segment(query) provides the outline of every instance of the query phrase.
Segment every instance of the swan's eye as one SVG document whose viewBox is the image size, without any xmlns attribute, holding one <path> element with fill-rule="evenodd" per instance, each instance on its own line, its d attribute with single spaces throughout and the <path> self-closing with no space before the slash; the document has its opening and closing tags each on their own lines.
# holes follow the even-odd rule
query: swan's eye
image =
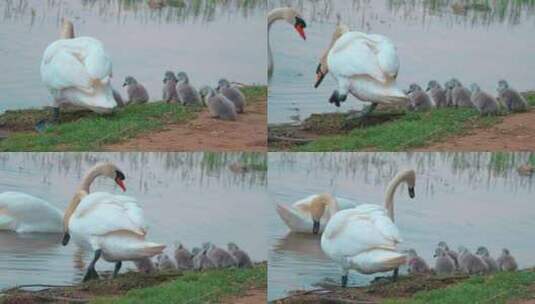
<svg viewBox="0 0 535 304">
<path fill-rule="evenodd" d="M 117 170 L 116 173 L 116 179 L 121 180 L 125 180 L 125 176 L 122 172 Z"/>
</svg>

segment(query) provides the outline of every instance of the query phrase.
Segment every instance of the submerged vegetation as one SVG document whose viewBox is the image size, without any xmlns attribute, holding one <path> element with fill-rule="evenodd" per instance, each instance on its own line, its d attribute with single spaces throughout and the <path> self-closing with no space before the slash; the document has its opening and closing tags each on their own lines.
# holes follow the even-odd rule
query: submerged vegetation
<svg viewBox="0 0 535 304">
<path fill-rule="evenodd" d="M 6 304 L 11 303 L 75 302 L 104 303 L 210 303 L 219 302 L 227 297 L 241 297 L 245 291 L 252 289 L 266 290 L 267 266 L 265 262 L 250 268 L 235 268 L 219 269 L 200 272 L 174 272 L 147 274 L 136 272 L 130 272 L 120 275 L 115 279 L 101 279 L 70 287 L 52 288 L 34 292 L 12 289 L 5 291 L 4 297 L 0 298 L 0 303 Z"/>
</svg>

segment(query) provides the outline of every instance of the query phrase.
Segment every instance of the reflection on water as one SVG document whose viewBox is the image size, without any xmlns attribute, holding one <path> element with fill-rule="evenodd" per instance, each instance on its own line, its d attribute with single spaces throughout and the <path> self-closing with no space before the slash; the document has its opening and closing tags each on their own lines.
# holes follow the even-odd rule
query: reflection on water
<svg viewBox="0 0 535 304">
<path fill-rule="evenodd" d="M 363 203 L 384 204 L 386 186 L 396 173 L 405 168 L 413 168 L 417 171 L 416 199 L 409 199 L 405 185 L 401 186 L 395 198 L 396 221 L 404 240 L 402 248 L 413 248 L 432 265 L 434 246 L 443 239 L 454 248 L 462 244 L 473 250 L 480 245 L 486 245 L 494 256 L 505 246 L 511 249 L 521 267 L 535 266 L 534 245 L 530 240 L 535 224 L 535 209 L 532 204 L 535 190 L 535 178 L 519 176 L 516 167 L 529 161 L 535 162 L 535 154 L 531 153 L 281 153 L 269 153 L 269 192 L 272 203 L 269 222 L 270 247 L 268 281 L 268 296 L 270 300 L 282 297 L 292 290 L 310 288 L 314 285 L 326 281 L 339 283 L 341 270 L 322 253 L 318 237 L 290 233 L 275 211 L 275 204 L 280 203 L 288 205 L 310 194 L 327 191 L 333 192 L 337 196 Z M 351 273 L 350 284 L 367 284 L 373 277 Z"/>
<path fill-rule="evenodd" d="M 252 260 L 266 260 L 267 251 L 264 222 L 268 216 L 270 207 L 265 196 L 266 172 L 254 171 L 235 174 L 227 166 L 237 161 L 247 161 L 261 164 L 266 161 L 266 155 L 258 153 L 247 154 L 237 153 L 25 153 L 2 153 L 0 157 L 0 191 L 20 191 L 45 199 L 58 208 L 64 209 L 85 172 L 98 161 L 111 161 L 118 165 L 126 174 L 127 195 L 137 198 L 143 208 L 149 227 L 149 239 L 170 245 L 167 250 L 172 251 L 173 243 L 179 240 L 189 247 L 197 246 L 210 239 L 220 246 L 226 246 L 227 242 L 234 241 L 250 253 Z M 42 283 L 51 284 L 65 284 L 80 280 L 91 255 L 77 251 L 74 243 L 66 247 L 61 246 L 61 235 L 51 234 L 18 234 L 0 231 L 0 289 L 18 284 Z M 91 191 L 120 192 L 112 180 L 101 178 L 95 181 Z M 112 264 L 102 261 L 96 265 L 99 271 L 112 269 Z M 134 268 L 133 264 L 127 262 L 125 269 Z"/>
<path fill-rule="evenodd" d="M 152 100 L 159 100 L 161 96 L 163 74 L 167 70 L 188 72 L 194 85 L 199 86 L 206 84 L 214 85 L 221 76 L 242 83 L 266 83 L 265 64 L 266 60 L 265 41 L 265 1 L 255 0 L 243 1 L 239 0 L 217 1 L 202 0 L 184 1 L 182 6 L 151 9 L 145 0 L 97 0 L 93 1 L 77 0 L 73 1 L 59 0 L 53 1 L 29 0 L 11 1 L 0 1 L 0 63 L 2 70 L 0 77 L 0 110 L 47 106 L 51 98 L 41 82 L 39 68 L 42 55 L 47 45 L 59 38 L 59 27 L 63 16 L 73 20 L 77 36 L 93 36 L 102 41 L 107 51 L 111 55 L 114 67 L 113 84 L 124 96 L 126 92 L 121 88 L 122 82 L 127 75 L 133 76 L 146 87 Z"/>
<path fill-rule="evenodd" d="M 344 22 L 353 30 L 386 35 L 396 44 L 401 64 L 398 80 L 401 88 L 407 88 L 410 83 L 416 82 L 424 86 L 430 79 L 436 79 L 443 83 L 451 77 L 457 77 L 464 83 L 478 82 L 483 89 L 495 95 L 498 79 L 507 79 L 519 90 L 534 90 L 531 74 L 535 67 L 532 54 L 535 44 L 532 34 L 535 29 L 535 2 L 528 0 L 483 1 L 487 6 L 474 6 L 472 1 L 450 0 L 413 0 L 409 1 L 393 0 L 322 0 L 318 1 L 280 0 L 270 0 L 267 10 L 284 5 L 290 5 L 299 9 L 307 21 L 307 41 L 302 41 L 291 27 L 283 22 L 275 24 L 271 29 L 270 38 L 274 55 L 275 68 L 269 91 L 269 123 L 277 123 L 302 121 L 313 113 L 344 111 L 361 108 L 362 104 L 351 98 L 339 109 L 327 102 L 336 83 L 328 76 L 320 88 L 314 90 L 315 72 L 319 58 L 329 43 L 336 19 L 336 14 L 340 13 Z"/>
</svg>

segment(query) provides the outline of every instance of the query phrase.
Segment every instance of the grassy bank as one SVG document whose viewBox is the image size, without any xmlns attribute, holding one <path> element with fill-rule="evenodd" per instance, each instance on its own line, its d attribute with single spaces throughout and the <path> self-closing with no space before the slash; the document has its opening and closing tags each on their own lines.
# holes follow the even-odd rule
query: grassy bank
<svg viewBox="0 0 535 304">
<path fill-rule="evenodd" d="M 522 303 L 522 299 L 532 299 L 535 294 L 535 271 L 531 269 L 517 272 L 502 272 L 491 275 L 470 277 L 463 275 L 448 277 L 440 277 L 429 275 L 402 276 L 397 282 L 376 283 L 365 287 L 342 288 L 330 287 L 316 291 L 298 292 L 284 299 L 274 301 L 279 304 L 338 303 L 374 303 L 397 304 L 446 304 L 469 303 Z"/>
<path fill-rule="evenodd" d="M 315 132 L 317 136 L 313 136 L 302 145 L 291 145 L 285 148 L 295 151 L 353 151 L 366 150 L 389 151 L 400 151 L 423 146 L 427 144 L 441 140 L 453 135 L 461 135 L 473 129 L 483 127 L 489 127 L 501 121 L 503 116 L 491 117 L 481 117 L 475 109 L 461 109 L 448 108 L 444 109 L 436 109 L 428 112 L 420 113 L 409 112 L 404 115 L 398 115 L 392 120 L 366 127 L 360 127 L 349 131 L 343 130 L 332 130 L 328 135 L 320 132 Z M 344 119 L 339 115 L 322 115 L 330 125 L 337 125 L 336 120 L 333 124 L 333 118 Z M 528 99 L 531 106 L 535 106 L 535 94 L 529 94 Z M 372 114 L 371 120 L 388 114 L 380 112 Z M 316 117 L 316 125 L 323 127 L 323 123 Z M 281 147 L 271 145 L 271 150 L 276 150 Z"/>
<path fill-rule="evenodd" d="M 249 269 L 222 269 L 200 272 L 168 273 L 144 274 L 136 272 L 125 273 L 112 280 L 106 279 L 85 283 L 72 287 L 54 288 L 37 292 L 27 292 L 14 290 L 7 292 L 6 296 L 0 299 L 1 304 L 19 303 L 68 302 L 85 302 L 102 304 L 119 303 L 219 303 L 223 300 L 232 297 L 240 297 L 246 291 L 252 289 L 266 289 L 267 275 L 267 266 L 265 262 Z"/>
<path fill-rule="evenodd" d="M 103 145 L 119 142 L 136 136 L 143 133 L 148 133 L 161 130 L 168 124 L 181 123 L 195 118 L 198 109 L 191 109 L 179 105 L 160 102 L 154 102 L 142 105 L 132 105 L 117 109 L 114 113 L 107 115 L 101 115 L 87 111 L 66 110 L 62 112 L 59 124 L 51 127 L 41 135 L 33 130 L 35 123 L 44 118 L 50 117 L 50 110 L 26 110 L 8 111 L 0 116 L 0 129 L 8 134 L 8 137 L 0 141 L 0 151 L 91 151 L 100 150 Z M 266 96 L 266 86 L 252 86 L 242 89 L 248 100 L 257 100 L 262 96 Z"/>
</svg>

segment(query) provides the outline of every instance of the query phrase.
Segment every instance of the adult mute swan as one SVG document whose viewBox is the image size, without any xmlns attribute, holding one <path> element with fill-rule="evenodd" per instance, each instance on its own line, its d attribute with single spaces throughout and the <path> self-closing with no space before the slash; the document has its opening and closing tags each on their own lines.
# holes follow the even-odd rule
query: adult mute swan
<svg viewBox="0 0 535 304">
<path fill-rule="evenodd" d="M 395 84 L 400 64 L 395 45 L 385 36 L 354 31 L 350 31 L 346 25 L 342 24 L 338 15 L 338 23 L 329 46 L 322 56 L 316 71 L 317 79 L 315 85 L 316 89 L 321 83 L 327 73 L 331 73 L 337 82 L 338 87 L 332 94 L 329 101 L 339 107 L 341 102 L 345 101 L 349 93 L 361 100 L 371 102 L 371 106 L 362 112 L 362 116 L 369 114 L 380 103 L 386 104 L 407 100 L 406 94 Z"/>
<path fill-rule="evenodd" d="M 330 218 L 339 210 L 341 210 L 355 207 L 355 203 L 349 200 L 333 196 L 327 193 L 311 195 L 294 203 L 292 206 L 287 206 L 280 204 L 277 205 L 277 211 L 281 219 L 282 219 L 292 232 L 318 234 L 322 232 Z"/>
<path fill-rule="evenodd" d="M 126 189 L 124 185 L 125 175 L 115 166 L 111 164 L 103 166 L 97 166 L 88 173 L 82 182 L 80 187 L 66 209 L 64 217 L 64 236 L 62 244 L 67 245 L 71 237 L 77 245 L 86 250 L 94 252 L 94 257 L 88 267 L 83 281 L 99 278 L 98 274 L 95 269 L 95 264 L 101 257 L 107 261 L 115 263 L 114 278 L 122 267 L 122 261 L 128 260 L 135 261 L 162 253 L 165 245 L 146 241 L 147 228 L 143 216 L 143 212 L 136 199 L 126 196 L 112 194 L 104 192 L 87 193 L 89 185 L 94 178 L 99 175 L 113 176 L 117 184 L 125 191 Z"/>
<path fill-rule="evenodd" d="M 373 204 L 364 204 L 353 208 L 340 211 L 335 214 L 327 224 L 321 238 L 321 247 L 325 254 L 341 266 L 343 273 L 341 281 L 343 287 L 347 287 L 348 274 L 351 269 L 364 274 L 370 274 L 394 270 L 393 280 L 397 279 L 398 267 L 406 263 L 406 255 L 397 251 L 397 246 L 402 240 L 398 229 L 394 222 L 394 194 L 398 186 L 403 182 L 407 183 L 410 198 L 414 198 L 415 194 L 414 188 L 416 176 L 414 170 L 408 170 L 398 173 L 388 186 L 386 192 L 386 198 L 384 207 Z"/>
<path fill-rule="evenodd" d="M 99 40 L 91 37 L 82 37 L 74 38 L 74 32 L 72 23 L 64 18 L 60 39 L 50 44 L 45 50 L 41 63 L 41 78 L 46 87 L 50 92 L 54 100 L 53 108 L 54 110 L 53 121 L 57 121 L 59 117 L 59 108 L 61 104 L 70 103 L 100 113 L 109 113 L 116 105 L 111 85 L 112 69 L 112 61 Z"/>
<path fill-rule="evenodd" d="M 269 37 L 269 35 L 272 24 L 278 20 L 283 20 L 294 26 L 295 29 L 302 38 L 306 41 L 306 35 L 304 30 L 306 27 L 306 23 L 299 13 L 295 9 L 288 7 L 274 9 L 268 13 L 268 77 L 271 78 L 273 71 L 274 65 L 272 52 Z"/>
<path fill-rule="evenodd" d="M 13 231 L 19 233 L 29 233 L 33 232 L 46 233 L 61 233 L 63 229 L 62 223 L 63 215 L 60 210 L 44 200 L 25 193 L 17 192 L 5 192 L 0 194 L 0 230 L 4 230 Z"/>
<path fill-rule="evenodd" d="M 63 222 L 63 212 L 45 200 L 20 192 L 5 192 L 0 194 L 0 230 L 5 230 L 14 231 L 18 233 L 40 232 L 43 233 L 60 233 L 64 231 Z M 84 179 L 80 189 L 87 193 L 90 191 L 90 186 L 96 177 L 103 175 L 114 179 L 121 188 L 125 188 L 120 178 L 121 174 L 112 164 L 107 163 L 103 163 L 97 165 L 91 169 Z"/>
</svg>

